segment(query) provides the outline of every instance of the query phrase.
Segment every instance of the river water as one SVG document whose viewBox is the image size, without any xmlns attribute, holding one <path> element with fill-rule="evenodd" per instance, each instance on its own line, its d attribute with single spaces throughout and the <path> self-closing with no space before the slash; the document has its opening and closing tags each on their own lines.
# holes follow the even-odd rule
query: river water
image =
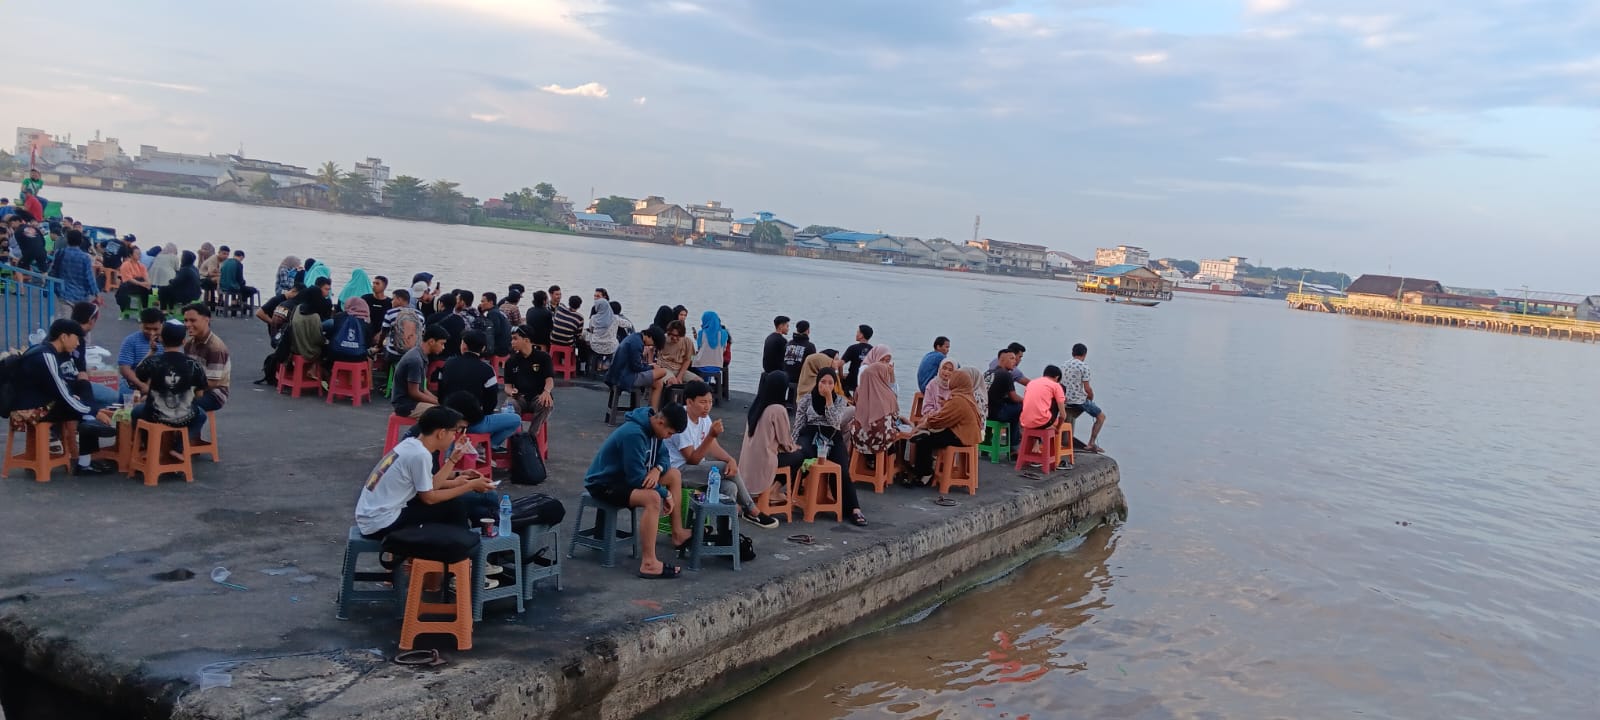
<svg viewBox="0 0 1600 720">
<path fill-rule="evenodd" d="M 1096 531 L 897 628 L 858 639 L 802 665 L 715 714 L 718 718 L 937 718 L 1478 717 L 1593 718 L 1600 703 L 1600 426 L 1599 348 L 1590 345 L 1294 312 L 1275 302 L 1184 295 L 1155 309 L 1107 305 L 1063 283 L 837 263 L 56 188 L 68 214 L 155 242 L 230 244 L 248 252 L 247 278 L 264 287 L 283 254 L 327 260 L 339 286 L 355 266 L 400 279 L 427 268 L 449 287 L 502 291 L 510 281 L 588 294 L 601 285 L 642 325 L 661 303 L 716 309 L 735 335 L 734 386 L 751 390 L 761 340 L 776 313 L 811 320 L 817 346 L 844 348 L 862 321 L 893 347 L 904 379 L 937 334 L 952 337 L 957 360 L 986 363 L 1009 340 L 1027 344 L 1026 373 L 1065 359 L 1072 342 L 1088 343 L 1097 393 L 1110 418 L 1101 442 L 1118 461 L 1132 513 L 1126 525 Z"/>
</svg>

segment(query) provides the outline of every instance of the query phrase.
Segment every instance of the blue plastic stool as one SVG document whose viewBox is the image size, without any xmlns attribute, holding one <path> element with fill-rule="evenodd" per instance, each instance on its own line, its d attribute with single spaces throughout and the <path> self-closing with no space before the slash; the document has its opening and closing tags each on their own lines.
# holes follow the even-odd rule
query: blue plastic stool
<svg viewBox="0 0 1600 720">
<path fill-rule="evenodd" d="M 483 537 L 476 552 L 473 568 L 472 616 L 474 621 L 481 621 L 483 617 L 483 607 L 485 603 L 508 598 L 515 598 L 518 615 L 524 612 L 522 585 L 522 565 L 521 540 L 515 532 L 493 538 Z M 514 562 L 502 566 L 505 571 L 500 576 L 504 581 L 512 578 L 505 573 L 514 573 L 514 579 L 493 589 L 485 590 L 483 586 L 488 555 L 511 552 Z"/>
<path fill-rule="evenodd" d="M 354 587 L 356 583 L 394 582 L 394 573 L 386 569 L 381 572 L 357 570 L 360 554 L 382 554 L 382 541 L 364 538 L 357 527 L 351 527 L 348 532 L 347 543 L 344 555 L 341 585 L 337 601 L 338 605 L 337 620 L 348 620 L 348 609 L 351 602 L 397 602 L 400 597 L 392 587 L 378 590 L 359 590 Z"/>
<path fill-rule="evenodd" d="M 555 577 L 557 590 L 562 590 L 561 572 L 562 568 L 559 556 L 559 529 L 552 525 L 530 525 L 520 530 L 519 535 L 522 539 L 522 569 L 520 574 L 524 599 L 532 599 L 535 582 L 551 577 Z M 534 560 L 542 549 L 549 549 L 549 565 L 537 565 Z"/>
<path fill-rule="evenodd" d="M 615 506 L 594 498 L 586 491 L 580 498 L 575 518 L 573 535 L 570 543 L 568 557 L 574 557 L 576 549 L 581 546 L 602 551 L 602 567 L 614 567 L 618 534 L 618 513 L 625 511 L 629 513 L 631 532 L 622 534 L 622 539 L 632 539 L 634 558 L 639 556 L 638 517 L 633 508 Z M 595 508 L 595 525 L 586 530 L 582 527 L 585 508 Z"/>
<path fill-rule="evenodd" d="M 708 557 L 725 556 L 731 557 L 734 571 L 741 570 L 740 546 L 739 507 L 736 502 L 692 502 L 691 507 L 691 519 L 693 534 L 690 543 L 690 570 L 700 570 L 702 556 Z M 706 520 L 717 517 L 728 517 L 733 541 L 729 546 L 708 546 L 704 541 Z"/>
</svg>

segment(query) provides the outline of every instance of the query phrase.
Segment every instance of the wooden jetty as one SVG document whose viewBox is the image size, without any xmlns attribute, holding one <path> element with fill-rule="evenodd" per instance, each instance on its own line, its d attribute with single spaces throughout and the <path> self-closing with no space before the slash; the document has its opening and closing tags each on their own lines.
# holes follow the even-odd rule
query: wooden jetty
<svg viewBox="0 0 1600 720">
<path fill-rule="evenodd" d="M 1288 306 L 1292 309 L 1334 313 L 1431 325 L 1436 325 L 1586 342 L 1600 342 L 1600 322 L 1546 315 L 1510 313 L 1487 310 L 1404 303 L 1397 301 L 1373 302 L 1369 299 L 1329 296 L 1311 293 L 1290 293 L 1287 298 Z"/>
</svg>

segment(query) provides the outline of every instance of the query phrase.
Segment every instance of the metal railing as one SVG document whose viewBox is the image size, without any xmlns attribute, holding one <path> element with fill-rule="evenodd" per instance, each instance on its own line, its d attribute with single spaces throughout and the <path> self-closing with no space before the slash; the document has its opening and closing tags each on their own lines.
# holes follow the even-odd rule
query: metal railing
<svg viewBox="0 0 1600 720">
<path fill-rule="evenodd" d="M 60 291 L 61 280 L 0 263 L 0 351 L 25 347 L 29 344 L 28 335 L 37 329 L 47 329 L 54 316 L 57 296 Z"/>
</svg>

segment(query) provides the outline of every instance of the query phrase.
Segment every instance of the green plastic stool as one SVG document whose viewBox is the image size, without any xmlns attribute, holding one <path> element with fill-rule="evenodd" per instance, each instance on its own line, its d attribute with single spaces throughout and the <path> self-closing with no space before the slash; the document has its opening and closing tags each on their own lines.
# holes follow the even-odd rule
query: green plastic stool
<svg viewBox="0 0 1600 720">
<path fill-rule="evenodd" d="M 978 445 L 980 455 L 986 454 L 992 463 L 1002 464 L 1010 461 L 1011 441 L 1009 434 L 1009 424 L 1003 421 L 988 420 L 985 424 L 985 433 L 984 442 Z"/>
<path fill-rule="evenodd" d="M 692 501 L 692 490 L 686 487 L 681 489 L 681 499 L 678 509 L 683 516 L 686 527 L 692 515 L 689 511 L 689 505 Z M 658 522 L 658 532 L 670 535 L 672 529 L 670 521 L 670 515 L 663 515 Z"/>
<path fill-rule="evenodd" d="M 120 311 L 119 316 L 120 320 L 137 320 L 144 307 L 143 299 L 136 295 L 129 297 L 130 307 Z"/>
</svg>

